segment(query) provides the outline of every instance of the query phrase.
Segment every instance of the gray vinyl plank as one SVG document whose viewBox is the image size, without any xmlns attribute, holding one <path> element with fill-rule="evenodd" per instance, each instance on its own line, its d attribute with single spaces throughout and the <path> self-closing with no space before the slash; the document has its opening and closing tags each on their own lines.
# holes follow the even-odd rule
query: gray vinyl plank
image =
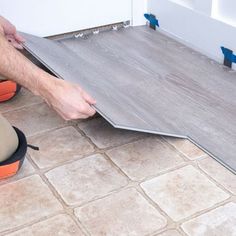
<svg viewBox="0 0 236 236">
<path fill-rule="evenodd" d="M 69 38 L 56 41 L 52 41 L 25 34 L 26 41 L 25 47 L 59 77 L 72 82 L 78 83 L 97 100 L 96 110 L 115 127 L 120 128 L 179 137 L 187 137 L 232 171 L 236 173 L 236 73 L 215 62 L 195 51 L 158 32 L 151 30 L 147 27 L 143 26 L 106 32 L 91 36 L 86 39 Z"/>
</svg>

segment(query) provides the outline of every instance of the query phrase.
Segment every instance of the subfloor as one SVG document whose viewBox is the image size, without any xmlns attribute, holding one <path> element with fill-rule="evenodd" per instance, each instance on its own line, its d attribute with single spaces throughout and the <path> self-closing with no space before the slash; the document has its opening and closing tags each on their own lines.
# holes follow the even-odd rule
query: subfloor
<svg viewBox="0 0 236 236">
<path fill-rule="evenodd" d="M 0 112 L 16 126 L 26 133 L 29 143 L 38 146 L 40 151 L 29 150 L 26 161 L 20 173 L 13 178 L 0 182 L 0 235 L 22 236 L 41 235 L 64 235 L 109 235 L 114 236 L 139 235 L 143 236 L 148 235 L 174 236 L 185 235 L 227 236 L 236 235 L 236 176 L 215 161 L 188 141 L 114 129 L 99 116 L 89 120 L 74 122 L 64 122 L 38 98 L 23 90 L 16 100 L 0 105 Z"/>
</svg>

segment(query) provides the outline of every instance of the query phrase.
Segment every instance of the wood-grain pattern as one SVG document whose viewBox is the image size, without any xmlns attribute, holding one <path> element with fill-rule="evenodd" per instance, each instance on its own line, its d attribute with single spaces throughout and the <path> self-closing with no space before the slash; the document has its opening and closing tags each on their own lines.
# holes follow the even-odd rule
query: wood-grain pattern
<svg viewBox="0 0 236 236">
<path fill-rule="evenodd" d="M 147 27 L 143 26 L 107 32 L 91 36 L 86 39 L 78 39 L 74 38 L 61 40 L 56 42 L 24 34 L 26 40 L 25 47 L 50 69 L 63 79 L 81 84 L 97 101 L 96 108 L 114 127 L 180 137 L 187 137 L 234 172 L 236 172 L 236 72 L 230 70 L 158 32 L 152 30 Z"/>
</svg>

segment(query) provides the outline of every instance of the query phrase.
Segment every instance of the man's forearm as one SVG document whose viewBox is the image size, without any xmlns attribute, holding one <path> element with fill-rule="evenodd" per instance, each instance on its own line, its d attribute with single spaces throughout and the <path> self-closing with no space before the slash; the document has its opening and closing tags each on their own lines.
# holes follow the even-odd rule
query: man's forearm
<svg viewBox="0 0 236 236">
<path fill-rule="evenodd" d="M 68 120 L 82 118 L 86 118 L 95 114 L 95 109 L 90 106 L 97 102 L 77 84 L 73 84 L 57 78 L 47 73 L 32 63 L 18 51 L 13 47 L 20 48 L 23 40 L 11 23 L 4 18 L 0 16 L 0 74 L 8 79 L 12 80 L 30 90 L 35 94 L 43 97 L 46 102 L 65 119 Z M 11 44 L 7 41 L 11 41 Z"/>
<path fill-rule="evenodd" d="M 31 62 L 24 56 L 19 52 L 10 44 L 8 42 L 2 33 L 0 31 L 0 75 L 12 80 L 26 88 L 30 90 L 37 95 L 41 95 L 44 91 L 49 89 L 52 85 L 54 78 L 39 68 Z"/>
</svg>

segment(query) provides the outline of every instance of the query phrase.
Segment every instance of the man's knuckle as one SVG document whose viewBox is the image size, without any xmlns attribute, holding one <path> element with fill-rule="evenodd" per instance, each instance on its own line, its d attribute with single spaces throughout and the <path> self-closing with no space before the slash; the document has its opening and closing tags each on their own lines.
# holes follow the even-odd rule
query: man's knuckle
<svg viewBox="0 0 236 236">
<path fill-rule="evenodd" d="M 85 105 L 81 105 L 79 109 L 80 112 L 82 113 L 86 113 L 87 111 L 87 107 Z"/>
<path fill-rule="evenodd" d="M 79 118 L 79 114 L 75 113 L 71 113 L 73 114 L 70 114 L 70 119 L 73 120 L 78 119 Z"/>
</svg>

